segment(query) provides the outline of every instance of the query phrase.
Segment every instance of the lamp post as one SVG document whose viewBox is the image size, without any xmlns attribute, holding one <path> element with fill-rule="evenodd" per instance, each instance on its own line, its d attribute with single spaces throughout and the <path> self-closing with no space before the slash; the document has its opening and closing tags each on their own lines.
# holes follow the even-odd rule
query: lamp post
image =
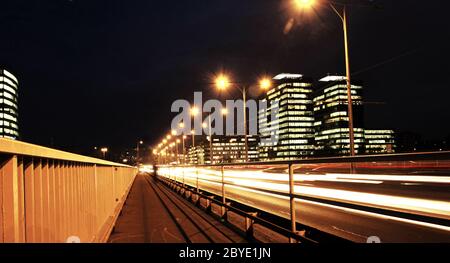
<svg viewBox="0 0 450 263">
<path fill-rule="evenodd" d="M 241 91 L 242 95 L 243 103 L 243 110 L 244 130 L 245 152 L 245 162 L 249 162 L 248 155 L 248 148 L 247 117 L 247 107 L 246 103 L 247 97 L 247 86 L 242 84 L 242 88 L 236 85 L 234 85 L 234 87 Z M 222 91 L 225 90 L 231 86 L 232 86 L 232 83 L 227 76 L 223 74 L 219 74 L 216 78 L 215 83 L 217 89 Z M 269 89 L 272 85 L 272 83 L 269 78 L 264 77 L 260 80 L 259 84 L 260 88 L 265 90 Z"/>
<path fill-rule="evenodd" d="M 211 125 L 211 115 L 208 115 L 208 125 L 207 123 L 203 123 L 202 126 L 204 128 L 208 127 L 209 144 L 210 158 L 210 164 L 213 164 L 213 157 L 214 159 L 213 150 L 212 138 Z"/>
<path fill-rule="evenodd" d="M 167 148 L 164 148 L 163 155 L 163 163 L 166 164 L 167 164 Z"/>
<path fill-rule="evenodd" d="M 166 156 L 167 146 L 165 146 L 167 142 L 167 140 L 165 139 L 163 139 L 161 144 L 163 148 L 161 152 L 163 157 L 163 163 L 165 164 L 167 163 Z"/>
<path fill-rule="evenodd" d="M 177 164 L 180 164 L 179 155 L 178 146 L 180 143 L 180 139 L 176 139 L 175 143 L 176 159 Z"/>
<path fill-rule="evenodd" d="M 138 166 L 139 164 L 139 156 L 140 152 L 139 145 L 142 145 L 143 143 L 142 139 L 141 141 L 140 139 L 137 143 L 136 152 L 136 162 Z"/>
<path fill-rule="evenodd" d="M 168 163 L 170 164 L 171 161 L 173 156 L 172 155 L 172 142 L 171 144 L 172 135 L 170 134 L 169 133 L 166 137 L 167 144 L 168 154 Z"/>
<path fill-rule="evenodd" d="M 178 149 L 178 145 L 180 142 L 180 141 L 177 137 L 177 132 L 176 130 L 172 130 L 171 132 L 171 136 L 172 135 L 174 139 L 174 143 L 173 143 L 175 148 L 176 148 L 174 152 L 175 156 L 176 154 L 175 159 L 176 163 L 179 164 L 179 158 Z"/>
<path fill-rule="evenodd" d="M 194 155 L 195 154 L 196 156 L 195 145 L 195 131 L 193 130 L 191 130 L 192 143 L 191 147 L 192 151 L 192 155 Z M 189 157 L 189 161 L 191 164 L 191 154 L 189 150 L 188 152 Z M 194 163 L 193 159 L 192 162 L 193 163 Z"/>
<path fill-rule="evenodd" d="M 195 131 L 193 130 L 191 130 L 192 142 L 192 146 L 195 147 Z"/>
<path fill-rule="evenodd" d="M 228 111 L 226 107 L 224 107 L 226 108 L 222 107 L 221 112 L 222 116 L 224 116 L 225 117 L 228 113 Z M 224 162 L 223 153 L 222 154 L 221 162 L 223 163 Z"/>
<path fill-rule="evenodd" d="M 182 163 L 185 164 L 185 143 L 186 135 L 184 135 L 184 131 L 181 132 L 182 142 L 182 161 L 183 159 Z M 180 129 L 183 129 L 185 126 L 183 122 L 180 122 L 179 125 Z"/>
<path fill-rule="evenodd" d="M 170 159 L 170 163 L 173 162 L 175 156 L 174 155 L 174 150 L 173 148 L 174 146 L 172 142 L 169 146 L 170 151 L 169 153 L 171 158 Z"/>
<path fill-rule="evenodd" d="M 191 130 L 192 142 L 192 147 L 193 155 L 197 156 L 197 153 L 195 147 L 195 129 L 193 129 Z M 191 106 L 191 108 L 190 113 L 193 118 L 199 114 L 199 109 L 195 106 Z"/>
<path fill-rule="evenodd" d="M 186 164 L 186 155 L 185 144 L 185 140 L 187 137 L 188 136 L 184 135 L 182 137 L 182 144 L 183 164 Z"/>
<path fill-rule="evenodd" d="M 342 3 L 336 3 L 332 1 L 327 1 L 331 8 L 338 16 L 342 20 L 344 39 L 344 48 L 346 68 L 346 74 L 347 96 L 348 112 L 349 124 L 348 122 L 349 130 L 350 152 L 350 156 L 355 156 L 354 134 L 353 113 L 353 105 L 351 91 L 351 75 L 350 68 L 349 49 L 348 40 L 347 19 L 346 4 Z M 309 9 L 315 4 L 316 0 L 294 0 L 297 6 L 302 9 Z M 336 7 L 336 5 L 342 5 L 342 10 L 340 13 Z"/>
<path fill-rule="evenodd" d="M 102 147 L 101 150 L 103 157 L 103 159 L 106 159 L 106 153 L 108 152 L 108 148 L 106 147 Z"/>
</svg>

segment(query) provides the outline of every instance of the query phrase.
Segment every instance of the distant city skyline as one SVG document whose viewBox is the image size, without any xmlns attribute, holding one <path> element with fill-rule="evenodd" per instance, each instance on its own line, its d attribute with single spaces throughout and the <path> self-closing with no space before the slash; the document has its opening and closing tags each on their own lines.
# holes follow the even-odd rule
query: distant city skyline
<svg viewBox="0 0 450 263">
<path fill-rule="evenodd" d="M 202 101 L 202 93 L 195 92 L 193 104 L 181 99 L 172 104 L 172 112 L 179 113 L 172 120 L 167 132 L 153 147 L 152 153 L 160 164 L 169 162 L 184 163 L 188 159 L 190 164 L 198 164 L 232 162 L 245 162 L 245 155 L 248 148 L 249 161 L 272 161 L 291 160 L 329 156 L 350 156 L 349 118 L 346 76 L 328 75 L 316 80 L 298 72 L 283 72 L 272 77 L 264 76 L 264 86 L 260 85 L 263 92 L 257 99 L 249 99 L 245 105 L 239 97 L 234 100 L 227 100 L 225 104 L 217 100 Z M 355 155 L 380 154 L 388 154 L 397 152 L 396 133 L 393 129 L 374 129 L 366 128 L 370 122 L 364 119 L 365 102 L 363 81 L 353 79 L 351 87 L 351 92 L 354 123 Z M 225 86 L 231 85 L 227 75 L 220 75 L 218 85 Z M 246 137 L 252 139 L 252 145 L 240 144 Z M 188 136 L 192 138 L 192 144 L 185 142 Z M 245 111 L 247 116 L 241 117 Z M 197 144 L 193 145 L 196 137 Z M 245 119 L 249 120 L 245 126 Z"/>
</svg>

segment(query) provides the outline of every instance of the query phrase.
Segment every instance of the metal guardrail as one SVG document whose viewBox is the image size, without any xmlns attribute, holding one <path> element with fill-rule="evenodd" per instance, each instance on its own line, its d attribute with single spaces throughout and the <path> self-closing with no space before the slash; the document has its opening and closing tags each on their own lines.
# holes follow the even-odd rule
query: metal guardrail
<svg viewBox="0 0 450 263">
<path fill-rule="evenodd" d="M 29 242 L 33 243 L 78 241 L 83 242 L 105 242 L 109 236 L 115 221 L 125 200 L 137 173 L 137 169 L 133 167 L 53 149 L 17 141 L 0 138 L 0 242 Z"/>
<path fill-rule="evenodd" d="M 450 160 L 450 151 L 440 151 L 438 152 L 428 152 L 406 153 L 389 154 L 371 155 L 359 155 L 351 157 L 350 156 L 334 157 L 319 157 L 299 159 L 274 161 L 254 162 L 243 163 L 245 162 L 235 162 L 225 163 L 192 165 L 190 164 L 185 164 L 169 165 L 165 164 L 157 165 L 159 167 L 170 167 L 174 166 L 179 167 L 199 167 L 244 166 L 271 165 L 307 164 L 332 163 L 351 163 L 374 162 L 404 161 L 418 161 L 441 160 Z"/>
<path fill-rule="evenodd" d="M 159 178 L 166 184 L 173 188 L 184 189 L 183 195 L 188 192 L 196 202 L 198 204 L 200 198 L 206 199 L 207 205 L 206 210 L 211 210 L 211 204 L 214 203 L 222 207 L 221 218 L 226 221 L 227 219 L 227 212 L 231 211 L 245 218 L 245 233 L 248 238 L 254 238 L 254 230 L 253 225 L 258 224 L 274 231 L 289 238 L 291 242 L 316 243 L 315 241 L 299 234 L 298 232 L 294 232 L 280 226 L 269 221 L 263 219 L 257 216 L 257 213 L 249 213 L 247 212 L 232 206 L 222 200 L 218 200 L 213 197 L 201 193 L 199 189 L 190 188 L 174 180 L 163 178 Z"/>
<path fill-rule="evenodd" d="M 199 194 L 200 190 L 198 180 L 198 169 L 197 171 L 196 184 L 194 188 L 198 194 L 221 206 L 234 211 L 252 220 L 260 222 L 265 226 L 273 230 L 290 238 L 291 243 L 299 240 L 307 242 L 311 240 L 299 235 L 297 230 L 296 209 L 295 199 L 303 197 L 294 192 L 294 167 L 301 167 L 302 164 L 333 164 L 348 163 L 348 168 L 350 173 L 354 172 L 358 165 L 362 163 L 391 162 L 424 162 L 444 160 L 450 160 L 450 151 L 443 151 L 439 152 L 419 153 L 394 154 L 374 155 L 366 155 L 350 157 L 340 157 L 314 158 L 280 161 L 240 163 L 225 163 L 215 164 L 193 165 L 158 165 L 157 168 L 209 168 L 220 169 L 221 177 L 221 182 L 215 181 L 221 184 L 221 188 L 220 201 L 213 198 L 208 198 L 208 196 Z M 246 214 L 242 211 L 227 204 L 225 185 L 230 185 L 224 181 L 224 167 L 246 167 L 271 166 L 286 166 L 288 173 L 289 192 L 284 194 L 282 193 L 275 193 L 289 198 L 290 221 L 291 225 L 290 229 L 285 229 L 270 222 L 266 222 L 260 218 Z M 171 182 L 181 184 L 185 188 L 184 172 L 182 177 L 167 178 Z M 260 189 L 256 190 L 266 192 Z"/>
</svg>

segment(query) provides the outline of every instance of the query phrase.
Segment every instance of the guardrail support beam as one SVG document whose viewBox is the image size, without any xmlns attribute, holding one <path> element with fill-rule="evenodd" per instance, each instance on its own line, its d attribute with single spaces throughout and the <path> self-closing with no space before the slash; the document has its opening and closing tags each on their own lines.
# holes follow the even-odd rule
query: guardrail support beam
<svg viewBox="0 0 450 263">
<path fill-rule="evenodd" d="M 24 228 L 23 219 L 20 215 L 20 210 L 23 210 L 23 204 L 19 195 L 21 186 L 18 183 L 23 180 L 18 177 L 23 175 L 18 173 L 18 157 L 15 155 L 5 162 L 1 168 L 1 174 L 0 178 L 2 182 L 0 185 L 2 188 L 1 208 L 2 210 L 0 214 L 2 226 L 2 237 L 0 237 L 1 241 L 10 243 L 23 241 L 21 234 Z"/>
<path fill-rule="evenodd" d="M 290 205 L 290 209 L 291 227 L 291 231 L 296 234 L 296 209 L 295 205 L 294 188 L 294 175 L 293 164 L 289 164 L 288 166 L 289 178 L 289 189 Z M 296 242 L 294 239 L 290 238 L 290 243 L 294 243 Z"/>
<path fill-rule="evenodd" d="M 249 217 L 245 217 L 245 232 L 247 237 L 250 238 L 254 238 L 254 221 L 253 219 Z M 258 214 L 257 212 L 250 212 L 251 213 L 247 213 L 255 218 Z"/>
</svg>

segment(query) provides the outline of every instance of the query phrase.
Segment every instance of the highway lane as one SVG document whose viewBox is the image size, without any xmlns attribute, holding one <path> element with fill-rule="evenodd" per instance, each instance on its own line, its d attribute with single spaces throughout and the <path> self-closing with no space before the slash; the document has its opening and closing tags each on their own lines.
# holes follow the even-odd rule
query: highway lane
<svg viewBox="0 0 450 263">
<path fill-rule="evenodd" d="M 379 236 L 383 242 L 450 242 L 450 228 L 447 223 L 450 218 L 449 187 L 450 177 L 441 175 L 437 176 L 405 175 L 347 174 L 336 173 L 330 174 L 305 174 L 299 169 L 295 169 L 295 193 L 312 199 L 305 199 L 297 200 L 297 214 L 298 222 L 347 239 L 358 242 L 365 242 L 369 236 Z M 289 219 L 289 205 L 287 197 L 279 195 L 288 191 L 287 176 L 284 167 L 249 169 L 235 167 L 225 170 L 226 193 L 227 198 Z M 197 185 L 197 171 L 199 175 L 198 185 L 202 189 L 220 195 L 221 172 L 216 169 L 177 168 L 170 171 L 159 171 L 167 176 L 171 174 L 171 179 L 176 179 L 194 187 Z M 385 211 L 405 212 L 409 215 L 421 215 L 426 217 L 415 217 L 400 215 L 393 213 L 385 213 Z M 445 220 L 427 220 L 431 218 L 439 218 Z M 341 204 L 351 204 L 357 207 L 345 206 Z M 380 211 L 371 209 L 365 207 L 381 209 Z M 328 202 L 324 201 L 336 201 L 339 203 Z M 259 191 L 258 188 L 269 192 Z"/>
</svg>

